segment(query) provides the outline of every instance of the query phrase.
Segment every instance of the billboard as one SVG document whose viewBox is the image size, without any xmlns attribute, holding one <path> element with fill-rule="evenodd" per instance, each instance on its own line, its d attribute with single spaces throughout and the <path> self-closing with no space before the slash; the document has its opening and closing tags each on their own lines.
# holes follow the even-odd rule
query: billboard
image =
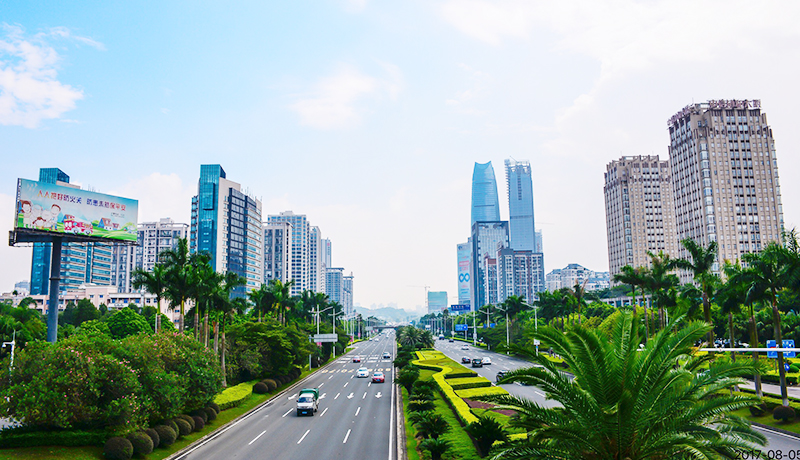
<svg viewBox="0 0 800 460">
<path fill-rule="evenodd" d="M 59 185 L 23 179 L 18 179 L 15 230 L 24 233 L 47 233 L 79 236 L 104 240 L 137 241 L 138 201 Z"/>
<path fill-rule="evenodd" d="M 457 244 L 458 279 L 458 303 L 463 304 L 470 305 L 470 285 L 471 287 L 470 273 L 471 245 L 468 243 Z"/>
</svg>

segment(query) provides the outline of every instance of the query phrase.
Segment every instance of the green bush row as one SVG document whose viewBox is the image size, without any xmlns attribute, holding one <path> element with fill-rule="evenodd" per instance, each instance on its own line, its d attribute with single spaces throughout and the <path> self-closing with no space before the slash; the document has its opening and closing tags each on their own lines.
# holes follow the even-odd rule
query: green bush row
<svg viewBox="0 0 800 460">
<path fill-rule="evenodd" d="M 470 377 L 475 377 L 478 375 L 476 372 L 468 370 L 461 371 L 459 370 L 452 370 L 451 372 L 445 375 L 446 380 L 447 379 L 463 378 Z"/>
<path fill-rule="evenodd" d="M 455 391 L 456 395 L 461 398 L 466 399 L 474 399 L 481 396 L 495 395 L 508 394 L 508 392 L 501 387 L 493 386 L 495 387 L 490 386 L 488 387 L 474 388 L 459 390 Z"/>
<path fill-rule="evenodd" d="M 436 356 L 434 353 L 444 356 L 441 352 L 416 352 L 419 359 L 412 363 L 421 368 L 437 371 L 433 378 L 444 397 L 445 400 L 464 426 L 479 420 L 471 411 L 469 407 L 455 392 L 444 377 L 453 369 L 449 366 L 444 366 L 424 364 L 425 358 L 429 355 Z"/>
<path fill-rule="evenodd" d="M 245 399 L 251 395 L 253 391 L 253 386 L 258 382 L 254 381 L 249 382 L 245 382 L 235 386 L 226 389 L 214 397 L 214 401 L 220 408 L 220 410 L 225 410 L 240 405 Z"/>
<path fill-rule="evenodd" d="M 487 387 L 491 386 L 491 382 L 487 379 L 483 377 L 472 377 L 468 378 L 464 378 L 450 379 L 446 381 L 454 390 L 458 390 L 474 388 Z"/>
<path fill-rule="evenodd" d="M 47 446 L 65 446 L 69 447 L 82 446 L 103 446 L 107 438 L 114 435 L 104 431 L 80 431 L 76 430 L 54 431 L 43 431 L 23 432 L 13 429 L 7 429 L 0 432 L 0 445 L 4 448 L 30 447 Z"/>
<path fill-rule="evenodd" d="M 780 383 L 779 375 L 775 374 L 762 374 L 761 378 L 763 382 L 776 383 Z M 800 379 L 798 375 L 794 375 L 786 374 L 786 380 L 787 384 L 792 385 L 796 385 Z"/>
</svg>

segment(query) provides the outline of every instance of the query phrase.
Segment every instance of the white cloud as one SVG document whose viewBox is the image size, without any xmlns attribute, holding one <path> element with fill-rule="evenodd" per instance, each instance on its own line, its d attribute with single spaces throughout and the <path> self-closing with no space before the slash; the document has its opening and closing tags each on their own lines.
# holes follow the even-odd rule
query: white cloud
<svg viewBox="0 0 800 460">
<path fill-rule="evenodd" d="M 381 66 L 387 74 L 387 78 L 381 79 L 363 73 L 351 66 L 342 65 L 333 75 L 320 79 L 310 92 L 289 107 L 300 115 L 301 124 L 320 129 L 350 128 L 359 124 L 363 115 L 368 110 L 363 103 L 365 99 L 377 99 L 384 95 L 394 100 L 402 87 L 402 77 L 398 67 L 381 62 Z"/>
<path fill-rule="evenodd" d="M 17 26 L 3 25 L 5 37 L 0 39 L 0 124 L 35 128 L 39 126 L 43 120 L 60 118 L 62 114 L 74 109 L 77 101 L 83 98 L 83 91 L 58 81 L 57 73 L 60 56 L 47 42 L 50 37 L 70 39 L 87 44 L 99 49 L 105 49 L 100 43 L 85 37 L 72 36 L 67 28 L 57 28 L 26 38 L 23 29 Z"/>
<path fill-rule="evenodd" d="M 156 172 L 144 177 L 138 178 L 108 193 L 138 200 L 139 222 L 157 221 L 162 218 L 171 218 L 176 222 L 189 223 L 192 196 L 196 193 L 196 184 L 184 184 L 176 173 L 164 174 Z"/>
</svg>

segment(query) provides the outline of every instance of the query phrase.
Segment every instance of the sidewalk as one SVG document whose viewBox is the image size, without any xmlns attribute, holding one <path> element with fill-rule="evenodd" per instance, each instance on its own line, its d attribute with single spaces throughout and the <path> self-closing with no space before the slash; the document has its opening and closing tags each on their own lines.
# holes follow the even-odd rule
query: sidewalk
<svg viewBox="0 0 800 460">
<path fill-rule="evenodd" d="M 771 383 L 762 382 L 762 390 L 764 394 L 778 398 L 781 398 L 781 390 L 780 385 Z M 787 393 L 789 397 L 800 399 L 800 387 L 792 386 L 787 386 Z M 755 391 L 755 382 L 748 380 L 746 384 L 739 386 L 742 388 L 746 388 Z"/>
</svg>

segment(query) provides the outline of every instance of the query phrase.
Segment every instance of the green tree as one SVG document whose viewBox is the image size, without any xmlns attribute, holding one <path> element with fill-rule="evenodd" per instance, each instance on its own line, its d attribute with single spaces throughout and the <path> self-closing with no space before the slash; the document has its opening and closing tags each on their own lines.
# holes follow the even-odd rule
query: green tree
<svg viewBox="0 0 800 460">
<path fill-rule="evenodd" d="M 677 276 L 669 272 L 673 270 L 673 263 L 669 255 L 660 250 L 657 255 L 649 251 L 647 253 L 651 260 L 650 268 L 646 273 L 644 277 L 644 287 L 650 291 L 652 300 L 658 310 L 659 316 L 659 328 L 664 329 L 666 322 L 665 309 L 672 307 L 674 304 L 674 293 L 674 288 L 679 284 L 679 280 Z"/>
<path fill-rule="evenodd" d="M 161 305 L 161 301 L 165 296 L 168 285 L 168 272 L 164 265 L 159 263 L 154 266 L 152 271 L 148 271 L 141 269 L 136 269 L 132 274 L 132 286 L 136 289 L 144 289 L 155 296 L 157 305 L 158 312 L 162 313 Z M 160 315 L 155 315 L 154 331 L 157 332 L 160 330 Z"/>
<path fill-rule="evenodd" d="M 404 387 L 407 391 L 410 396 L 412 393 L 412 389 L 413 385 L 419 377 L 419 370 L 416 366 L 409 365 L 399 371 L 395 380 L 399 384 Z"/>
<path fill-rule="evenodd" d="M 179 324 L 179 333 L 185 332 L 185 302 L 192 298 L 195 280 L 195 274 L 198 267 L 209 264 L 210 256 L 205 253 L 189 253 L 188 240 L 181 238 L 176 248 L 162 251 L 158 256 L 165 268 L 167 285 L 165 295 L 173 306 L 177 305 L 180 307 Z"/>
<path fill-rule="evenodd" d="M 711 314 L 711 303 L 710 299 L 713 298 L 715 287 L 719 285 L 719 277 L 712 271 L 716 262 L 718 245 L 716 241 L 710 242 L 707 247 L 703 247 L 695 241 L 687 238 L 680 242 L 689 253 L 692 260 L 682 259 L 675 259 L 671 261 L 670 267 L 691 271 L 695 281 L 700 288 L 703 308 L 704 319 L 709 325 L 713 325 Z M 713 326 L 708 333 L 708 345 L 713 347 L 714 341 Z"/>
<path fill-rule="evenodd" d="M 464 430 L 475 440 L 478 447 L 479 453 L 482 457 L 486 457 L 489 453 L 493 444 L 498 441 L 506 442 L 509 439 L 502 425 L 494 418 L 483 415 L 478 418 L 478 421 L 467 425 Z"/>
<path fill-rule="evenodd" d="M 107 323 L 112 337 L 116 339 L 121 339 L 133 335 L 141 333 L 152 333 L 152 329 L 143 316 L 138 314 L 130 308 L 125 308 L 115 313 L 108 319 Z"/>
<path fill-rule="evenodd" d="M 415 425 L 417 430 L 417 436 L 426 439 L 430 438 L 437 439 L 442 435 L 450 430 L 450 427 L 447 421 L 441 414 L 437 414 L 432 411 L 429 411 L 419 418 L 419 419 Z"/>
<path fill-rule="evenodd" d="M 420 447 L 425 450 L 429 452 L 432 460 L 441 460 L 443 455 L 451 447 L 451 443 L 449 441 L 439 438 L 429 438 L 424 440 L 420 443 Z"/>
<path fill-rule="evenodd" d="M 230 315 L 235 311 L 236 303 L 231 300 L 230 296 L 234 289 L 245 284 L 245 279 L 233 272 L 227 272 L 224 277 L 222 285 L 219 288 L 212 291 L 214 309 L 220 313 L 221 317 L 221 364 L 223 381 L 222 386 L 227 388 L 226 355 L 226 325 Z"/>
<path fill-rule="evenodd" d="M 507 395 L 486 396 L 480 399 L 498 404 L 497 409 L 510 409 L 518 412 L 508 425 L 528 432 L 526 440 L 511 441 L 502 445 L 496 458 L 619 459 L 736 458 L 743 449 L 751 449 L 753 444 L 765 445 L 766 440 L 763 435 L 751 429 L 748 421 L 731 413 L 759 402 L 757 397 L 724 394 L 720 391 L 744 382 L 744 378 L 757 370 L 752 362 L 710 362 L 707 372 L 701 373 L 701 365 L 710 361 L 709 355 L 694 356 L 693 343 L 705 335 L 712 326 L 699 322 L 690 322 L 676 332 L 671 326 L 683 318 L 675 318 L 671 324 L 654 335 L 642 349 L 642 330 L 630 312 L 618 314 L 609 337 L 592 330 L 577 328 L 563 333 L 550 327 L 540 328 L 537 337 L 562 357 L 575 377 L 571 379 L 545 357 L 521 346 L 512 349 L 540 366 L 510 372 L 505 381 L 517 381 L 538 386 L 550 400 L 559 402 L 564 407 L 546 408 L 524 398 Z"/>
</svg>

